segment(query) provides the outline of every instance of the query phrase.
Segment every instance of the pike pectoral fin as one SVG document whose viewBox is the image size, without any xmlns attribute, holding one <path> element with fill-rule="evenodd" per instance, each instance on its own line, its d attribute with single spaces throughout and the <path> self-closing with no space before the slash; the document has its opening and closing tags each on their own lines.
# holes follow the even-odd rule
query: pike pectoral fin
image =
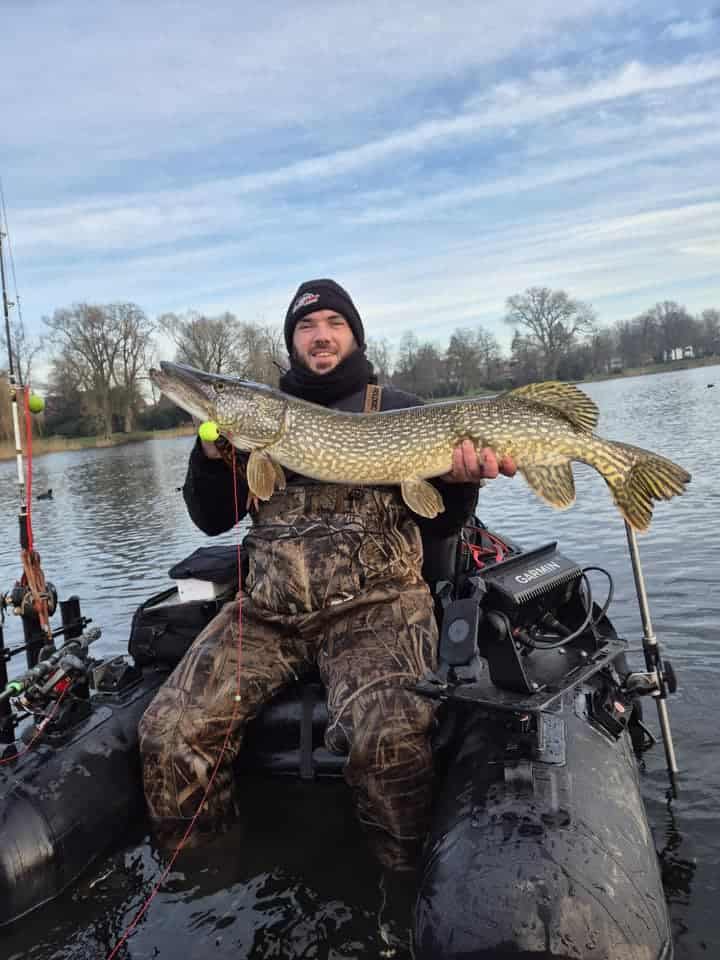
<svg viewBox="0 0 720 960">
<path fill-rule="evenodd" d="M 575 490 L 573 474 L 570 462 L 566 460 L 557 463 L 537 465 L 525 465 L 518 468 L 526 481 L 536 494 L 551 505 L 561 509 L 571 506 L 575 500 Z"/>
<path fill-rule="evenodd" d="M 255 450 L 250 453 L 247 465 L 247 475 L 248 485 L 251 493 L 264 501 L 270 500 L 276 486 L 280 489 L 285 489 L 285 478 L 281 467 L 264 452 Z"/>
<path fill-rule="evenodd" d="M 441 495 L 429 482 L 419 478 L 407 479 L 401 483 L 401 493 L 405 502 L 412 511 L 421 516 L 429 518 L 433 518 L 444 511 L 444 503 Z"/>
</svg>

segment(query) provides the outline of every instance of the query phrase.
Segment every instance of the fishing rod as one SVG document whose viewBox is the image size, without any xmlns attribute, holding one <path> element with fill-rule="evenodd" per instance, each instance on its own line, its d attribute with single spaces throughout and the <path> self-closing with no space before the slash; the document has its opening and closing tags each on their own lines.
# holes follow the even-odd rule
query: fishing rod
<svg viewBox="0 0 720 960">
<path fill-rule="evenodd" d="M 24 501 L 24 473 L 22 467 L 22 452 L 19 440 L 19 419 L 17 409 L 16 386 L 10 334 L 10 305 L 7 294 L 3 245 L 5 234 L 3 230 L 4 221 L 0 216 L 0 279 L 5 333 L 9 360 L 8 375 L 16 453 L 16 459 L 21 503 Z M 0 708 L 0 743 L 10 743 L 14 739 L 11 709 L 9 703 L 1 703 Z M 8 677 L 6 662 L 7 657 L 4 645 L 3 625 L 0 620 L 0 686 L 6 688 Z"/>
<path fill-rule="evenodd" d="M 20 517 L 22 521 L 27 511 L 25 499 L 25 485 L 17 397 L 18 384 L 16 379 L 13 355 L 10 322 L 10 309 L 11 303 L 8 298 L 7 291 L 3 244 L 7 234 L 3 229 L 4 223 L 0 218 L 0 280 L 2 288 L 2 298 L 4 322 L 8 359 L 8 375 L 16 458 L 18 490 L 20 497 Z"/>
<path fill-rule="evenodd" d="M 13 603 L 14 610 L 22 616 L 26 641 L 28 666 L 33 666 L 43 646 L 52 644 L 52 630 L 49 619 L 57 605 L 53 587 L 46 582 L 39 555 L 34 547 L 28 492 L 30 488 L 26 487 L 20 419 L 19 402 L 23 402 L 26 419 L 26 440 L 30 445 L 32 428 L 29 414 L 42 410 L 42 402 L 30 396 L 28 388 L 22 384 L 19 358 L 13 356 L 13 342 L 10 321 L 10 308 L 15 305 L 8 297 L 4 247 L 4 241 L 8 240 L 7 221 L 3 196 L 0 188 L 0 279 L 4 327 L 7 347 L 9 392 L 15 449 L 19 503 L 18 518 L 20 547 L 23 575 L 18 586 L 23 590 L 24 596 L 21 603 Z M 8 605 L 8 597 L 2 597 L 3 607 Z"/>
<path fill-rule="evenodd" d="M 12 417 L 19 500 L 18 518 L 20 555 L 23 573 L 11 590 L 0 594 L 0 746 L 14 744 L 16 726 L 24 717 L 13 712 L 10 701 L 22 694 L 26 701 L 31 690 L 36 702 L 41 694 L 47 699 L 56 696 L 55 708 L 37 728 L 40 732 L 49 724 L 63 724 L 64 712 L 76 709 L 77 696 L 66 700 L 63 710 L 58 709 L 66 693 L 87 683 L 90 662 L 86 655 L 86 647 L 101 635 L 97 628 L 83 632 L 91 621 L 82 615 L 79 598 L 73 595 L 59 602 L 54 586 L 46 580 L 34 542 L 31 509 L 32 479 L 32 414 L 43 411 L 44 401 L 31 392 L 29 384 L 23 382 L 19 349 L 14 343 L 10 317 L 10 307 L 17 306 L 19 328 L 22 332 L 22 319 L 9 235 L 4 197 L 0 180 L 0 282 L 4 328 L 7 346 L 9 395 Z M 25 644 L 14 648 L 5 647 L 3 626 L 7 609 L 21 617 Z M 27 662 L 27 673 L 12 681 L 8 679 L 8 661 L 23 652 Z M 15 301 L 11 302 L 8 295 L 4 245 L 6 241 L 15 290 Z M 53 631 L 49 620 L 59 606 L 62 625 Z M 21 417 L 24 412 L 26 454 L 24 458 Z M 58 648 L 55 644 L 61 636 L 63 644 Z M 27 463 L 27 480 L 24 459 Z"/>
<path fill-rule="evenodd" d="M 676 688 L 676 679 L 671 664 L 663 661 L 658 641 L 653 628 L 635 530 L 625 521 L 626 533 L 643 631 L 643 649 L 647 672 L 646 674 L 631 673 L 628 678 L 630 688 L 637 692 L 652 695 L 656 703 L 660 728 L 664 746 L 672 796 L 677 794 L 677 779 L 678 768 L 667 706 L 668 693 L 674 693 Z"/>
</svg>

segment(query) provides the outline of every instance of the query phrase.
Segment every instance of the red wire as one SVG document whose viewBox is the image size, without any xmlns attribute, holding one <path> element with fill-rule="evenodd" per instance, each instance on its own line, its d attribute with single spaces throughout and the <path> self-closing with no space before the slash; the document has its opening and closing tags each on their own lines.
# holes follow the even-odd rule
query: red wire
<svg viewBox="0 0 720 960">
<path fill-rule="evenodd" d="M 493 557 L 496 562 L 501 562 L 505 557 L 508 548 L 506 543 L 483 528 L 475 527 L 471 527 L 472 530 L 478 531 L 490 541 L 494 545 L 494 549 L 481 546 L 483 545 L 470 543 L 463 541 L 464 546 L 469 550 L 477 567 L 481 570 L 486 564 L 479 558 L 484 557 Z"/>
<path fill-rule="evenodd" d="M 29 397 L 30 387 L 22 389 L 25 415 L 27 460 L 26 503 L 26 527 L 28 546 L 29 551 L 33 551 L 32 512 L 32 424 L 31 413 L 29 407 Z"/>
<path fill-rule="evenodd" d="M 242 602 L 239 597 L 238 606 L 238 645 L 236 694 L 232 714 L 223 743 L 203 796 L 190 822 L 178 844 L 170 860 L 148 896 L 118 942 L 106 959 L 112 960 L 131 935 L 157 895 L 191 834 L 217 776 L 221 762 L 227 749 L 239 708 L 240 701 L 242 654 Z M 239 521 L 239 507 L 237 485 L 237 467 L 235 457 L 233 457 L 233 478 L 235 515 L 236 525 Z M 242 589 L 241 543 L 238 537 L 237 546 L 239 593 Z"/>
</svg>

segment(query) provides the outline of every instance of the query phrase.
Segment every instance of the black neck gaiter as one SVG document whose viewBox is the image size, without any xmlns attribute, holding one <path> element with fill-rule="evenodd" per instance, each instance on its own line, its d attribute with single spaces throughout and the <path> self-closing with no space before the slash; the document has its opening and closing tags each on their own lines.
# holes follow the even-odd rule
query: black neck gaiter
<svg viewBox="0 0 720 960">
<path fill-rule="evenodd" d="M 316 374 L 297 361 L 295 357 L 291 357 L 291 369 L 280 377 L 279 386 L 282 391 L 296 397 L 328 407 L 344 397 L 360 391 L 369 383 L 377 383 L 372 366 L 362 350 L 354 350 L 349 356 L 326 374 Z"/>
</svg>

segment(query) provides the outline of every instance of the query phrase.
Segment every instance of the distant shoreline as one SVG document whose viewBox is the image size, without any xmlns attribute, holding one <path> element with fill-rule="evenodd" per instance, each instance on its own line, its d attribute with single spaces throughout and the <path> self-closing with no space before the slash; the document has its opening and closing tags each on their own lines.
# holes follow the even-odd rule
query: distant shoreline
<svg viewBox="0 0 720 960">
<path fill-rule="evenodd" d="M 136 431 L 129 433 L 116 433 L 109 438 L 97 436 L 91 437 L 78 437 L 68 438 L 56 436 L 44 437 L 33 437 L 33 458 L 55 453 L 92 449 L 101 449 L 125 445 L 155 439 L 162 439 L 183 436 L 194 436 L 196 427 L 189 425 L 164 430 L 146 431 Z M 0 444 L 0 461 L 10 460 L 14 458 L 16 454 L 14 444 L 7 442 Z"/>
<path fill-rule="evenodd" d="M 685 359 L 635 368 L 628 368 L 616 373 L 600 374 L 578 381 L 572 381 L 578 384 L 599 382 L 601 381 L 675 372 L 704 367 L 720 366 L 720 356 L 692 360 Z"/>
<path fill-rule="evenodd" d="M 164 430 L 146 431 L 137 431 L 130 433 L 115 433 L 110 438 L 98 437 L 82 437 L 68 438 L 53 436 L 46 438 L 37 436 L 33 440 L 33 458 L 49 454 L 90 449 L 101 449 L 156 439 L 162 439 L 195 435 L 196 427 L 189 425 Z M 680 360 L 638 368 L 628 368 L 617 373 L 598 375 L 578 381 L 571 381 L 579 385 L 611 380 L 681 371 L 694 368 L 720 366 L 720 356 L 695 360 Z M 0 461 L 10 460 L 15 457 L 14 444 L 6 442 L 0 444 Z M 458 397 L 444 399 L 464 399 Z"/>
</svg>

